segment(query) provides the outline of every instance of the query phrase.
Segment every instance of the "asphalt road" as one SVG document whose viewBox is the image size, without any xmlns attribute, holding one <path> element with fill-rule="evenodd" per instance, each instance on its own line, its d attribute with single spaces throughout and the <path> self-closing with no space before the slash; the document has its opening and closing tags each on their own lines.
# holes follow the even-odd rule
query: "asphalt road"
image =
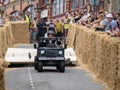
<svg viewBox="0 0 120 90">
<path fill-rule="evenodd" d="M 100 85 L 94 82 L 93 81 L 89 75 L 89 74 L 84 71 L 80 69 L 78 69 L 74 67 L 66 67 L 66 69 L 65 73 L 61 73 L 57 71 L 55 67 L 49 67 L 45 68 L 45 71 L 41 73 L 36 72 L 32 66 L 26 66 L 28 67 L 23 67 L 17 68 L 13 70 L 8 71 L 5 75 L 6 83 L 6 90 L 103 90 L 103 89 L 102 85 Z"/>
</svg>

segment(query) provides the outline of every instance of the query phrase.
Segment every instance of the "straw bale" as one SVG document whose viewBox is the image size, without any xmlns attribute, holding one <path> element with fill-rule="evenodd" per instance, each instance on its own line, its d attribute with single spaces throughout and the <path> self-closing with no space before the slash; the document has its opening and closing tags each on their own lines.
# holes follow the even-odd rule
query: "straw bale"
<svg viewBox="0 0 120 90">
<path fill-rule="evenodd" d="M 0 57 L 2 57 L 2 34 L 1 29 L 3 28 L 0 28 Z"/>
<path fill-rule="evenodd" d="M 7 48 L 7 37 L 5 36 L 7 36 L 6 32 L 7 34 L 6 30 L 7 31 L 5 27 L 1 30 L 2 34 L 2 55 L 4 56 L 6 52 Z"/>
<path fill-rule="evenodd" d="M 24 43 L 26 44 L 29 43 L 29 36 L 30 38 L 29 34 L 28 25 L 26 22 L 22 21 L 18 22 L 13 22 L 11 23 L 12 27 L 13 36 L 15 40 L 15 44 L 18 44 L 21 43 L 19 44 Z"/>
<path fill-rule="evenodd" d="M 0 58 L 0 90 L 5 90 L 5 86 L 4 75 L 4 71 L 5 61 L 4 63 L 3 59 Z"/>
<path fill-rule="evenodd" d="M 68 33 L 67 40 L 68 47 L 73 47 L 75 35 L 75 32 L 76 28 L 75 30 L 76 26 L 75 24 L 73 28 L 71 25 Z"/>
<path fill-rule="evenodd" d="M 72 42 L 70 44 L 74 49 L 76 53 L 78 58 L 79 58 L 79 63 L 83 66 L 87 67 L 94 75 L 95 76 L 97 77 L 98 81 L 102 82 L 105 86 L 105 89 L 108 90 L 120 90 L 120 39 L 115 38 L 111 37 L 108 35 L 102 32 L 96 32 L 93 30 L 89 30 L 88 28 L 81 26 L 79 26 L 71 25 L 72 30 L 74 30 L 74 34 L 73 35 L 73 31 L 69 31 L 69 33 L 71 37 L 67 38 Z M 72 34 L 73 36 L 71 36 Z M 72 39 L 70 38 L 72 37 Z"/>
<path fill-rule="evenodd" d="M 12 29 L 11 24 L 12 23 L 8 22 L 5 24 L 7 35 L 6 34 L 7 39 L 7 43 L 8 47 L 12 47 L 14 44 L 14 39 Z"/>
<path fill-rule="evenodd" d="M 118 62 L 117 75 L 118 78 L 117 78 L 116 82 L 117 86 L 116 84 L 117 89 L 115 90 L 120 90 L 120 42 L 118 45 L 118 57 L 117 55 Z"/>
</svg>

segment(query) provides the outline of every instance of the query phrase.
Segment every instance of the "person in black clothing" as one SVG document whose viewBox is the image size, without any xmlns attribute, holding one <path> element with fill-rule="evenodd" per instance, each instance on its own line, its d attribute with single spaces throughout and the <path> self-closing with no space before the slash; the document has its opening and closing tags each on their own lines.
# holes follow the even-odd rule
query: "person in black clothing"
<svg viewBox="0 0 120 90">
<path fill-rule="evenodd" d="M 44 23 L 42 19 L 38 20 L 37 26 L 38 30 L 38 33 L 36 37 L 38 41 L 38 37 L 44 37 L 44 36 L 46 32 L 45 27 L 46 29 L 46 24 Z"/>
<path fill-rule="evenodd" d="M 40 44 L 39 43 L 40 47 L 56 47 L 57 45 L 61 45 L 61 41 L 56 38 L 55 39 L 55 35 L 54 31 L 48 31 L 47 35 L 48 33 L 48 38 L 44 38 Z"/>
</svg>

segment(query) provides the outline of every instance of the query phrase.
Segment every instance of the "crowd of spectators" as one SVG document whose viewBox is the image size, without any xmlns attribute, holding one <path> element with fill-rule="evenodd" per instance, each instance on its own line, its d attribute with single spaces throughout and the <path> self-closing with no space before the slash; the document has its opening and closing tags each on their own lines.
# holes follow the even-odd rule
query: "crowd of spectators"
<svg viewBox="0 0 120 90">
<path fill-rule="evenodd" d="M 112 13 L 104 11 L 92 12 L 94 11 L 87 12 L 87 9 L 81 9 L 77 11 L 69 13 L 67 13 L 68 17 L 71 21 L 70 23 L 75 23 L 79 25 L 86 26 L 88 28 L 90 28 L 90 30 L 100 31 L 105 32 L 110 35 L 116 37 L 120 37 L 120 13 L 115 13 L 117 12 Z"/>
<path fill-rule="evenodd" d="M 92 30 L 104 32 L 113 37 L 120 37 L 120 13 L 112 13 L 104 11 L 100 11 L 96 12 L 92 11 L 88 12 L 87 9 L 79 9 L 79 10 L 64 14 L 66 15 L 64 16 L 59 18 L 53 19 L 48 20 L 46 21 L 42 19 L 38 20 L 39 21 L 35 23 L 37 23 L 36 26 L 37 29 L 34 30 L 38 30 L 38 36 L 42 36 L 41 37 L 45 36 L 45 33 L 50 30 L 54 31 L 57 37 L 61 37 L 62 36 L 66 37 L 68 32 L 69 26 L 70 23 L 74 23 L 78 25 L 85 26 L 88 28 L 91 28 L 88 30 Z"/>
<path fill-rule="evenodd" d="M 104 32 L 105 32 L 110 35 L 116 37 L 120 37 L 120 13 L 114 13 L 116 12 L 111 13 L 104 11 L 96 11 L 98 12 L 92 11 L 88 12 L 87 9 L 83 8 L 85 9 L 81 9 L 74 11 L 70 12 L 65 14 L 65 16 L 54 19 L 42 19 L 39 17 L 35 17 L 33 21 L 31 18 L 31 13 L 29 12 L 27 12 L 23 15 L 22 13 L 18 13 L 18 15 L 16 16 L 13 15 L 5 16 L 4 11 L 1 11 L 0 9 L 0 27 L 2 27 L 5 23 L 7 20 L 12 21 L 25 21 L 29 23 L 29 29 L 32 41 L 36 41 L 36 37 L 38 36 L 42 37 L 46 36 L 46 33 L 51 30 L 54 31 L 56 36 L 59 37 L 67 37 L 68 29 L 69 29 L 69 25 L 70 23 L 74 23 L 78 25 L 85 26 L 91 30 L 99 31 Z"/>
<path fill-rule="evenodd" d="M 87 9 L 79 9 L 79 10 L 68 13 L 65 14 L 65 16 L 54 19 L 50 19 L 46 20 L 42 19 L 37 19 L 36 17 L 35 22 L 36 23 L 32 24 L 34 28 L 32 30 L 33 34 L 32 34 L 33 36 L 31 37 L 35 37 L 35 35 L 42 37 L 46 37 L 46 32 L 50 31 L 50 30 L 54 31 L 56 36 L 59 37 L 67 37 L 67 34 L 69 29 L 69 25 L 72 23 L 74 23 L 78 25 L 85 26 L 88 28 L 91 28 L 88 30 L 92 30 L 104 32 L 113 37 L 120 37 L 120 13 L 111 13 L 104 11 L 94 12 L 92 11 L 88 12 Z"/>
</svg>

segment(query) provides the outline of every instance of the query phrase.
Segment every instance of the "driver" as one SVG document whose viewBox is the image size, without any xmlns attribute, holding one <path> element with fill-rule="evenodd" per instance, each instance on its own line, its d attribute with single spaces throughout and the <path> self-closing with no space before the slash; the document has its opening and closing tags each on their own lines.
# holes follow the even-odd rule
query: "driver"
<svg viewBox="0 0 120 90">
<path fill-rule="evenodd" d="M 47 38 L 44 40 L 43 41 L 40 45 L 40 47 L 44 47 L 48 46 L 46 47 L 50 46 L 54 46 L 55 48 L 56 45 L 60 46 L 61 45 L 61 41 L 56 38 L 55 39 L 55 35 L 54 31 L 48 31 L 47 34 Z"/>
<path fill-rule="evenodd" d="M 47 35 L 48 37 L 48 39 L 46 41 L 47 44 L 55 44 L 57 40 L 55 39 L 55 35 L 54 31 L 48 31 Z"/>
</svg>

